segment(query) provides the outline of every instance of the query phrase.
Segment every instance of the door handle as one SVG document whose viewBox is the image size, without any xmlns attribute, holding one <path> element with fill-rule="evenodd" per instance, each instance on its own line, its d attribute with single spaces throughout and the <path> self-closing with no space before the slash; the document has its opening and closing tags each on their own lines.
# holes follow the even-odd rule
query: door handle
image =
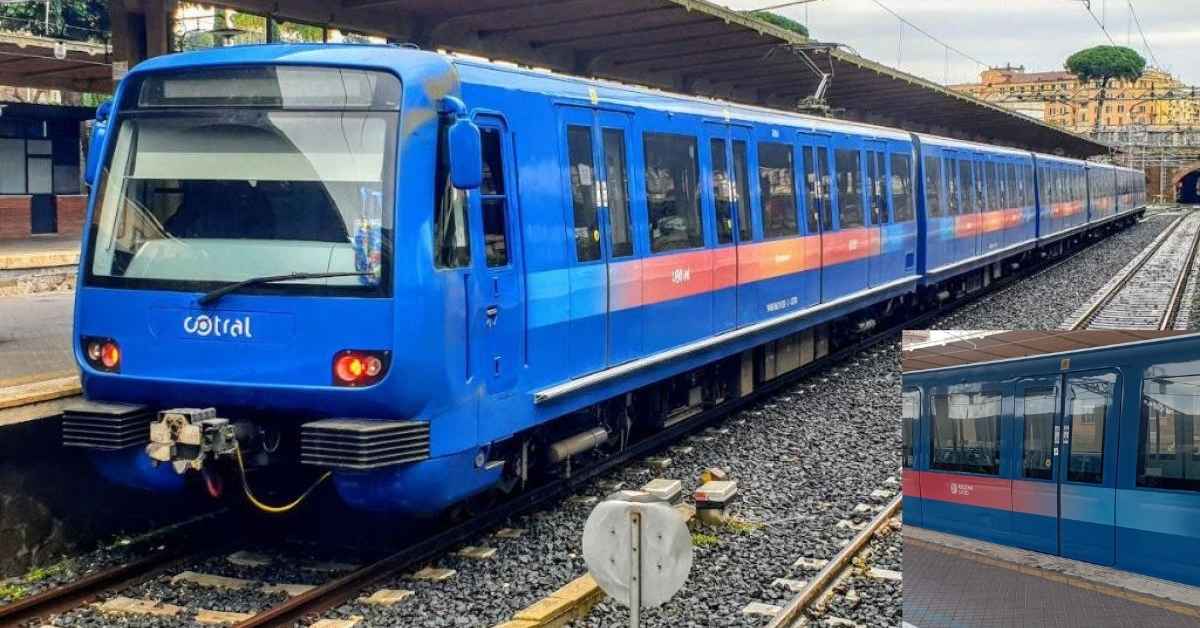
<svg viewBox="0 0 1200 628">
<path fill-rule="evenodd" d="M 487 316 L 486 324 L 490 327 L 495 325 L 495 322 L 499 312 L 498 306 L 494 305 L 489 305 L 485 310 L 486 318 Z"/>
</svg>

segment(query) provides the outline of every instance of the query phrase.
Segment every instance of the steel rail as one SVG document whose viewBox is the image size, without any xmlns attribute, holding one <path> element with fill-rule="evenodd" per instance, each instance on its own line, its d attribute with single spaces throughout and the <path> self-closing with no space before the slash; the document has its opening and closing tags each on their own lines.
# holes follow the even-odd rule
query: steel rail
<svg viewBox="0 0 1200 628">
<path fill-rule="evenodd" d="M 837 583 L 878 530 L 895 516 L 901 508 L 902 495 L 897 495 L 889 504 L 832 559 L 819 572 L 783 609 L 774 616 L 766 628 L 785 628 L 795 625 L 814 602 L 825 597 Z"/>
<path fill-rule="evenodd" d="M 232 516 L 228 511 L 223 510 L 210 515 L 204 515 L 181 524 L 169 533 L 174 538 L 172 546 L 123 564 L 112 567 L 0 607 L 0 626 L 17 625 L 82 606 L 103 594 L 127 588 L 148 580 L 174 567 L 197 558 L 210 552 L 211 548 L 197 549 L 187 541 L 192 538 L 212 538 L 212 534 L 190 534 L 191 530 L 221 529 Z"/>
<path fill-rule="evenodd" d="M 1194 235 L 1183 265 L 1178 276 L 1165 312 L 1158 328 L 1160 332 L 1173 329 L 1180 309 L 1188 281 L 1192 274 L 1192 268 L 1197 256 L 1197 252 L 1200 247 L 1200 228 Z"/>
<path fill-rule="evenodd" d="M 1082 330 L 1087 329 L 1099 313 L 1105 309 L 1130 283 L 1138 273 L 1155 255 L 1158 251 L 1170 238 L 1183 222 L 1188 214 L 1183 214 L 1176 219 L 1150 246 L 1135 265 L 1122 275 L 1114 286 L 1101 298 L 1087 309 L 1071 326 L 1070 330 Z"/>
</svg>

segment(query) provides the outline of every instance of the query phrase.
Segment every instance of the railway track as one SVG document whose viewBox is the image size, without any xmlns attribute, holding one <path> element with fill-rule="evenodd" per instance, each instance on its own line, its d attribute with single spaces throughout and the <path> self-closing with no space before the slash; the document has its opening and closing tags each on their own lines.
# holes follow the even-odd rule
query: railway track
<svg viewBox="0 0 1200 628">
<path fill-rule="evenodd" d="M 726 402 L 631 445 L 593 465 L 575 471 L 572 475 L 553 479 L 468 520 L 410 544 L 393 553 L 341 573 L 320 584 L 297 589 L 282 602 L 250 613 L 230 614 L 225 618 L 238 626 L 289 626 L 302 619 L 310 619 L 352 600 L 371 587 L 409 572 L 517 516 L 543 508 L 612 470 L 658 450 L 796 382 L 882 342 L 893 340 L 903 328 L 924 326 L 987 295 L 1001 291 L 1053 265 L 1063 262 L 1069 256 L 1028 268 L 995 283 L 987 289 L 962 296 L 866 337 L 825 357 L 763 385 L 750 396 Z M 79 607 L 101 597 L 109 597 L 203 558 L 199 553 L 181 553 L 175 556 L 155 555 L 0 608 L 0 625 L 17 625 Z M 892 518 L 876 517 L 867 529 L 876 528 Z M 893 512 L 898 506 L 898 498 L 882 512 Z M 857 547 L 858 536 L 848 547 Z M 870 535 L 859 535 L 868 541 Z"/>
<path fill-rule="evenodd" d="M 1062 327 L 1070 330 L 1093 329 L 1127 329 L 1168 330 L 1176 327 L 1200 244 L 1200 212 L 1190 212 L 1180 216 L 1144 251 L 1136 257 L 1086 303 L 1075 312 Z"/>
<path fill-rule="evenodd" d="M 839 587 L 855 570 L 858 558 L 863 556 L 873 538 L 893 522 L 899 523 L 902 497 L 898 495 L 871 520 L 833 559 L 829 560 L 795 597 L 775 615 L 767 628 L 797 628 L 808 625 L 808 620 L 818 618 L 829 604 Z"/>
</svg>

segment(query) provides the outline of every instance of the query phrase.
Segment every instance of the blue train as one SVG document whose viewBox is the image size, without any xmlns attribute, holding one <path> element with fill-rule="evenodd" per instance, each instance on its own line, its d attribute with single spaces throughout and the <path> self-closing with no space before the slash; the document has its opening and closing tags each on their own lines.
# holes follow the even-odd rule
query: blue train
<svg viewBox="0 0 1200 628">
<path fill-rule="evenodd" d="M 330 470 L 339 495 L 356 508 L 429 514 L 489 489 L 515 490 L 534 474 L 598 447 L 620 447 L 640 431 L 659 429 L 825 355 L 832 344 L 994 280 L 1034 256 L 1052 255 L 1135 220 L 1145 199 L 1142 174 L 1113 167 L 470 60 L 400 47 L 264 45 L 156 57 L 132 70 L 99 115 L 86 175 L 95 181 L 76 296 L 75 349 L 88 402 L 64 414 L 64 443 L 88 449 L 102 473 L 121 483 L 169 491 L 202 474 L 212 491 L 222 469 L 306 464 Z"/>
<path fill-rule="evenodd" d="M 1200 586 L 1200 336 L 1188 334 L 1101 348 L 906 373 L 903 379 L 904 437 L 903 504 L 906 523 L 1138 572 Z"/>
</svg>

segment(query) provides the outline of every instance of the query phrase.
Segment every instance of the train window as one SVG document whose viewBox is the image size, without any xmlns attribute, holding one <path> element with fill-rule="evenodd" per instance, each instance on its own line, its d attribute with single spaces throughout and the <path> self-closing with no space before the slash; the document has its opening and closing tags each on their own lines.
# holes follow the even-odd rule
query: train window
<svg viewBox="0 0 1200 628">
<path fill-rule="evenodd" d="M 890 154 L 892 203 L 895 215 L 895 222 L 899 223 L 913 220 L 915 216 L 915 210 L 913 204 L 911 156 L 902 154 Z"/>
<path fill-rule="evenodd" d="M 920 397 L 920 392 L 916 390 L 907 390 L 902 393 L 902 413 L 903 467 L 914 467 L 915 459 L 914 434 L 917 428 L 919 419 Z"/>
<path fill-rule="evenodd" d="M 732 145 L 733 151 L 734 171 L 736 190 L 735 198 L 738 209 L 738 226 L 740 242 L 748 242 L 753 240 L 753 228 L 751 214 L 751 197 L 749 192 L 747 146 L 744 141 L 734 140 Z"/>
<path fill-rule="evenodd" d="M 1056 412 L 1056 390 L 1053 386 L 1044 388 L 1032 388 L 1025 391 L 1023 402 L 1024 439 L 1022 471 L 1022 477 L 1047 480 L 1053 479 L 1052 474 L 1054 447 L 1053 435 Z"/>
<path fill-rule="evenodd" d="M 860 151 L 849 149 L 836 149 L 835 154 L 835 163 L 839 200 L 839 210 L 840 228 L 862 227 L 864 223 L 862 189 L 862 168 Z"/>
<path fill-rule="evenodd" d="M 793 149 L 791 145 L 776 143 L 758 143 L 759 180 L 763 211 L 763 234 L 766 239 L 798 235 L 798 229 L 793 160 Z"/>
<path fill-rule="evenodd" d="M 607 204 L 609 211 L 612 250 L 611 254 L 613 258 L 627 257 L 633 255 L 633 238 L 628 191 L 629 186 L 626 156 L 625 132 L 620 129 L 606 128 L 601 131 L 604 151 Z"/>
<path fill-rule="evenodd" d="M 504 191 L 503 144 L 500 129 L 484 127 L 481 131 L 481 140 L 483 163 L 483 180 L 480 190 L 484 234 L 485 258 L 488 267 L 497 267 L 506 266 L 509 262 L 509 250 L 507 232 L 507 198 Z"/>
<path fill-rule="evenodd" d="M 945 209 L 942 197 L 942 163 L 940 159 L 934 156 L 925 156 L 924 161 L 924 186 L 926 209 L 930 217 L 940 217 L 945 215 Z"/>
<path fill-rule="evenodd" d="M 1112 402 L 1115 374 L 1097 376 L 1073 376 L 1068 378 L 1064 422 L 1069 432 L 1063 435 L 1063 440 L 1068 443 L 1069 459 L 1067 470 L 1067 479 L 1074 482 L 1103 483 L 1104 438 L 1105 422 L 1109 407 Z"/>
<path fill-rule="evenodd" d="M 574 218 L 574 239 L 577 260 L 581 262 L 598 260 L 601 255 L 599 217 L 593 151 L 592 128 L 587 126 L 568 125 L 567 132 L 570 177 Z"/>
<path fill-rule="evenodd" d="M 809 234 L 816 234 L 823 230 L 827 231 L 832 230 L 832 213 L 830 193 L 830 184 L 828 172 L 828 152 L 826 148 L 820 148 L 806 147 L 805 154 L 807 201 L 807 229 Z"/>
<path fill-rule="evenodd" d="M 955 159 L 947 159 L 946 162 L 947 200 L 946 215 L 955 215 L 959 213 L 960 202 L 959 187 L 959 172 L 958 161 Z"/>
<path fill-rule="evenodd" d="M 710 140 L 710 149 L 712 164 L 712 180 L 714 205 L 716 220 L 717 241 L 722 244 L 733 242 L 733 214 L 734 192 L 731 178 L 728 172 L 725 140 L 715 138 Z"/>
<path fill-rule="evenodd" d="M 1006 208 L 1011 208 L 1020 207 L 1023 203 L 1021 190 L 1018 177 L 1018 166 L 1009 162 L 1006 167 Z"/>
<path fill-rule="evenodd" d="M 1200 376 L 1146 379 L 1143 385 L 1137 476 L 1137 486 L 1178 490 L 1200 491 Z"/>
<path fill-rule="evenodd" d="M 975 202 L 974 211 L 978 212 L 987 211 L 988 207 L 988 199 L 986 191 L 985 169 L 983 163 L 979 162 L 973 162 L 972 167 L 973 185 L 975 197 Z"/>
<path fill-rule="evenodd" d="M 886 172 L 881 153 L 873 151 L 867 151 L 868 177 L 867 181 L 871 212 L 871 225 L 878 225 L 889 222 L 889 213 L 885 203 L 886 196 L 884 181 L 886 177 Z"/>
<path fill-rule="evenodd" d="M 655 253 L 672 250 L 701 247 L 704 243 L 699 198 L 699 178 L 696 139 L 688 136 L 660 133 L 647 133 L 643 135 L 646 170 L 645 174 L 648 217 L 648 230 L 651 236 L 651 251 Z"/>
<path fill-rule="evenodd" d="M 976 182 L 973 164 L 969 159 L 963 159 L 958 161 L 958 170 L 961 189 L 961 200 L 960 209 L 961 213 L 966 214 L 975 213 L 978 209 L 975 203 L 976 195 Z"/>
<path fill-rule="evenodd" d="M 829 149 L 824 147 L 818 147 L 817 152 L 816 168 L 820 184 L 822 214 L 821 215 L 821 231 L 833 231 L 833 211 L 832 192 L 833 182 L 830 168 Z"/>
<path fill-rule="evenodd" d="M 467 209 L 467 192 L 452 186 L 448 174 L 440 178 L 443 183 L 436 216 L 434 238 L 436 249 L 434 262 L 436 268 L 457 268 L 469 266 L 471 262 L 471 255 Z"/>
<path fill-rule="evenodd" d="M 941 470 L 998 475 L 1000 460 L 1000 425 L 1002 396 L 998 393 L 973 392 L 934 396 L 932 400 L 931 468 Z"/>
<path fill-rule="evenodd" d="M 993 211 L 1001 209 L 1003 205 L 1002 195 L 1001 197 L 1002 184 L 997 172 L 997 168 L 995 162 L 987 162 L 985 167 L 987 180 L 987 194 L 988 208 Z"/>
</svg>

